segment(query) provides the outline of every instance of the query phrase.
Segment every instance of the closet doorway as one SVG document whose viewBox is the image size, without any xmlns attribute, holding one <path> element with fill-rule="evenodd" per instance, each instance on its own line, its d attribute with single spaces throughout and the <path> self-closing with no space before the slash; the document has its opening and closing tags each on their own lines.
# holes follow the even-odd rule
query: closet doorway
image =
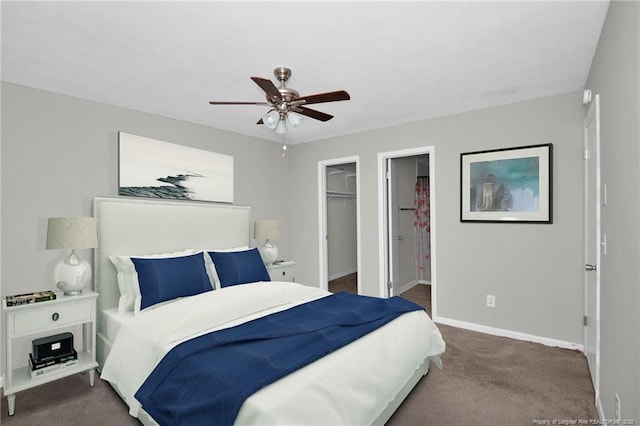
<svg viewBox="0 0 640 426">
<path fill-rule="evenodd" d="M 435 313 L 435 248 L 434 182 L 433 178 L 434 162 L 434 147 L 420 148 L 379 154 L 379 178 L 380 258 L 380 293 L 384 298 L 409 292 L 427 300 L 431 308 L 429 314 L 433 317 Z"/>
<path fill-rule="evenodd" d="M 359 169 L 359 156 L 323 161 L 318 163 L 320 236 L 319 258 L 320 272 L 320 288 L 332 291 L 347 291 L 361 293 L 358 270 L 360 266 Z M 330 281 L 334 288 L 330 288 Z"/>
</svg>

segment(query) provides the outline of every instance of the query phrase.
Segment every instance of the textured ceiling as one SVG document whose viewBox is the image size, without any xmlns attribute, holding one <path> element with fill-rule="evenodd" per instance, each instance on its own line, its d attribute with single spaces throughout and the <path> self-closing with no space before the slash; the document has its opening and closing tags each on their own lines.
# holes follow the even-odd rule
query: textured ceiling
<svg viewBox="0 0 640 426">
<path fill-rule="evenodd" d="M 255 123 L 268 108 L 261 106 L 211 106 L 209 100 L 264 101 L 263 91 L 248 78 L 255 75 L 274 80 L 273 68 L 285 65 L 294 71 L 287 85 L 304 95 L 336 90 L 348 90 L 352 100 L 312 106 L 336 117 L 325 123 L 310 119 L 286 136 L 286 143 L 299 143 L 583 89 L 610 2 L 593 1 L 527 1 L 463 2 L 459 1 L 367 2 L 203 2 L 2 2 L 2 80 L 9 82 L 196 123 L 274 141 L 283 141 L 282 136 Z"/>
</svg>

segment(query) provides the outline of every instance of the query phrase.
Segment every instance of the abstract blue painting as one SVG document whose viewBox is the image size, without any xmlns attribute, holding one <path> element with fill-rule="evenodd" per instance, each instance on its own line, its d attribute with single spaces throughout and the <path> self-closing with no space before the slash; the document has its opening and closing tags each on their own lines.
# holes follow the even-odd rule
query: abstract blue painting
<svg viewBox="0 0 640 426">
<path fill-rule="evenodd" d="M 461 221 L 518 221 L 551 223 L 551 144 L 543 145 L 468 153 L 461 154 L 461 175 L 462 181 L 461 204 Z"/>
<path fill-rule="evenodd" d="M 474 162 L 470 164 L 471 183 L 470 202 L 471 211 L 538 211 L 539 207 L 540 180 L 539 173 L 539 157 L 528 157 L 516 159 Z"/>
</svg>

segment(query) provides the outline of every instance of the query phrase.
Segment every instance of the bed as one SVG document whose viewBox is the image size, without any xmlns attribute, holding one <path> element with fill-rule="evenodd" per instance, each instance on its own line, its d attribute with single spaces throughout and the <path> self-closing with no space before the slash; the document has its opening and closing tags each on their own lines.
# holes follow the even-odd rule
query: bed
<svg viewBox="0 0 640 426">
<path fill-rule="evenodd" d="M 150 413 L 158 413 L 137 399 L 143 399 L 142 391 L 168 359 L 178 350 L 203 338 L 253 324 L 260 329 L 270 329 L 257 322 L 283 317 L 283 323 L 297 323 L 290 314 L 340 297 L 314 287 L 265 279 L 245 278 L 241 285 L 222 285 L 228 278 L 223 259 L 248 259 L 256 254 L 251 247 L 251 209 L 245 206 L 101 197 L 94 200 L 94 214 L 98 220 L 99 248 L 95 250 L 95 287 L 98 294 L 97 358 L 102 379 L 106 379 L 128 405 L 130 414 L 145 424 L 167 424 L 167 419 L 157 421 Z M 445 345 L 437 328 L 423 310 L 409 310 L 396 313 L 374 331 L 365 332 L 351 342 L 287 374 L 261 386 L 242 403 L 233 417 L 233 424 L 384 424 L 416 384 L 429 370 L 431 361 L 439 366 Z M 139 291 L 132 306 L 122 306 L 124 294 L 119 286 L 116 256 L 131 258 L 140 275 L 141 289 L 146 261 L 155 267 L 174 261 L 188 264 L 202 255 L 212 290 L 166 300 Z M 188 391 L 197 380 L 188 380 L 180 390 Z M 288 354 L 295 362 L 299 352 L 289 350 Z M 236 274 L 246 273 L 243 265 Z M 158 256 L 141 260 L 146 254 Z"/>
</svg>

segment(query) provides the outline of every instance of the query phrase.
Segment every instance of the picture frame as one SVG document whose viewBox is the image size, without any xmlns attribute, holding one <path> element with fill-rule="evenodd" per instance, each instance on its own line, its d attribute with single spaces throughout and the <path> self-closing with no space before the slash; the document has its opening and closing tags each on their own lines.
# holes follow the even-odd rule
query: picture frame
<svg viewBox="0 0 640 426">
<path fill-rule="evenodd" d="M 119 132 L 119 150 L 118 195 L 151 198 L 229 203 L 233 203 L 233 157 L 231 156 L 122 132 Z"/>
<path fill-rule="evenodd" d="M 460 222 L 515 223 L 532 223 L 549 224 L 553 223 L 553 196 L 552 192 L 553 174 L 553 144 L 544 144 L 462 153 L 460 157 L 461 170 L 460 201 Z"/>
</svg>

